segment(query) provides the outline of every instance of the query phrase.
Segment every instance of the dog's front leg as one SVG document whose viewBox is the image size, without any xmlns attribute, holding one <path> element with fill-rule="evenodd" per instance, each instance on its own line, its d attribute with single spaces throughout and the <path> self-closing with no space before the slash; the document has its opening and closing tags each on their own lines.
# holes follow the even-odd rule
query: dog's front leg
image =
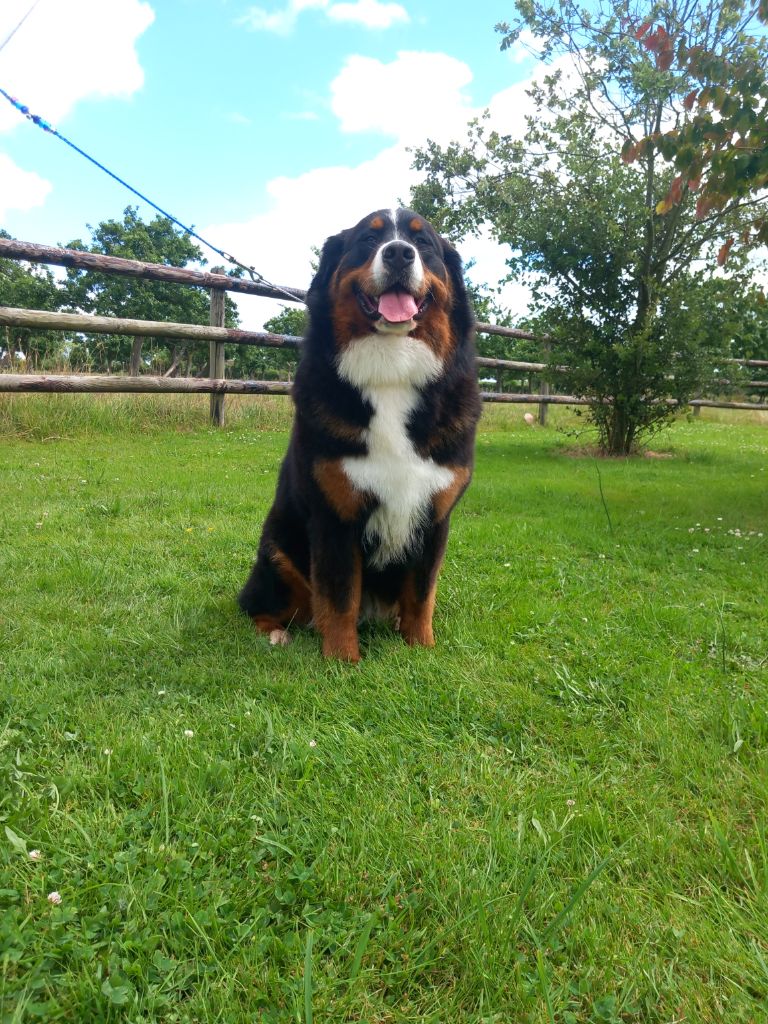
<svg viewBox="0 0 768 1024">
<path fill-rule="evenodd" d="M 316 523 L 313 531 L 311 569 L 312 609 L 315 626 L 322 636 L 324 656 L 352 662 L 360 661 L 357 628 L 360 609 L 362 578 L 362 560 L 356 533 L 350 524 L 325 521 Z"/>
</svg>

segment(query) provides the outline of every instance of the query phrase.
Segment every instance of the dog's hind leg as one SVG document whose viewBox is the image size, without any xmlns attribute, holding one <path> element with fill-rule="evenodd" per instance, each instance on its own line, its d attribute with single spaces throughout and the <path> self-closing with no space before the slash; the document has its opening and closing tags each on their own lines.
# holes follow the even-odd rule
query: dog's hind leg
<svg viewBox="0 0 768 1024">
<path fill-rule="evenodd" d="M 238 597 L 238 602 L 242 610 L 249 615 L 258 630 L 268 635 L 272 645 L 285 645 L 289 640 L 287 628 L 291 623 L 302 624 L 308 623 L 312 615 L 310 586 L 308 581 L 288 556 L 269 540 L 265 540 L 260 547 L 257 559 L 245 584 Z"/>
</svg>

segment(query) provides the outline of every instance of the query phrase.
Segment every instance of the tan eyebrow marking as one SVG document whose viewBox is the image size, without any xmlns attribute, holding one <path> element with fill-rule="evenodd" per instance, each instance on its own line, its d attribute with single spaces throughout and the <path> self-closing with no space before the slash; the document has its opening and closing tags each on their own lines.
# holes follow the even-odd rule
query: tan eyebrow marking
<svg viewBox="0 0 768 1024">
<path fill-rule="evenodd" d="M 370 227 L 377 230 L 382 228 L 384 225 L 384 221 L 380 216 L 376 216 L 370 223 Z"/>
<path fill-rule="evenodd" d="M 418 218 L 414 218 L 410 222 L 410 229 L 416 232 L 423 230 L 423 223 Z"/>
</svg>

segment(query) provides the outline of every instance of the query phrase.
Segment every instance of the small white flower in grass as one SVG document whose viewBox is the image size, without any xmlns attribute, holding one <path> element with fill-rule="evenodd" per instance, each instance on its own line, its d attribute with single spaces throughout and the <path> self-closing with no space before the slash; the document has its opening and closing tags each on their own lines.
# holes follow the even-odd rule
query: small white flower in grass
<svg viewBox="0 0 768 1024">
<path fill-rule="evenodd" d="M 28 855 L 30 860 L 35 861 L 40 861 L 43 855 L 41 851 L 37 849 L 34 849 L 29 851 Z"/>
<path fill-rule="evenodd" d="M 535 417 L 530 413 L 525 413 L 523 417 L 524 421 L 529 425 L 533 425 L 535 422 Z"/>
<path fill-rule="evenodd" d="M 317 744 L 316 740 L 313 739 L 309 741 L 309 746 L 314 749 L 317 745 Z"/>
<path fill-rule="evenodd" d="M 43 524 L 42 522 L 38 522 L 34 524 L 36 528 L 42 528 Z"/>
<path fill-rule="evenodd" d="M 699 553 L 699 549 L 693 548 L 692 551 L 692 553 Z"/>
<path fill-rule="evenodd" d="M 576 801 L 573 799 L 567 799 L 566 803 L 568 807 L 573 807 L 576 805 Z"/>
<path fill-rule="evenodd" d="M 194 736 L 194 732 L 190 729 L 186 729 L 185 731 L 184 729 L 184 736 L 190 738 Z"/>
<path fill-rule="evenodd" d="M 112 748 L 104 748 L 103 753 L 105 756 L 110 757 L 113 752 Z"/>
<path fill-rule="evenodd" d="M 157 691 L 157 692 L 159 696 L 163 696 L 166 694 L 166 690 L 162 689 L 160 690 Z"/>
<path fill-rule="evenodd" d="M 57 906 L 62 903 L 62 897 L 58 891 L 53 891 L 49 893 L 47 898 L 50 903 Z"/>
</svg>

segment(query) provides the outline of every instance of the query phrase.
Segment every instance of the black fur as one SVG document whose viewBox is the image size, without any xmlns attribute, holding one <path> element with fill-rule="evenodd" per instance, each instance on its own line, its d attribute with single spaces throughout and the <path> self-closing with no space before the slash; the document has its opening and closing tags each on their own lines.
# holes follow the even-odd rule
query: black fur
<svg viewBox="0 0 768 1024">
<path fill-rule="evenodd" d="M 318 468 L 346 457 L 368 454 L 363 432 L 375 411 L 369 399 L 336 372 L 340 345 L 355 345 L 355 338 L 339 339 L 333 327 L 343 275 L 366 269 L 387 230 L 395 231 L 385 211 L 365 217 L 356 227 L 328 238 L 308 294 L 309 324 L 293 389 L 295 416 L 289 447 L 280 471 L 274 503 L 264 524 L 257 560 L 239 596 L 240 607 L 265 631 L 313 618 L 324 635 L 324 653 L 356 661 L 356 638 L 337 642 L 334 616 L 356 615 L 361 593 L 401 612 L 401 630 L 409 642 L 431 642 L 431 611 L 428 631 L 403 625 L 403 614 L 410 621 L 410 607 L 426 601 L 434 587 L 448 536 L 448 515 L 437 521 L 433 508 L 400 560 L 378 568 L 370 564 L 370 552 L 364 536 L 366 522 L 378 503 L 373 494 L 357 495 L 360 503 L 353 516 L 341 516 L 318 481 Z M 473 314 L 467 297 L 458 253 L 423 220 L 417 248 L 426 269 L 450 283 L 451 308 L 446 311 L 452 337 L 444 339 L 442 374 L 421 390 L 420 400 L 407 423 L 408 434 L 419 455 L 460 471 L 461 485 L 452 501 L 457 501 L 472 471 L 475 428 L 480 408 L 475 365 Z M 399 237 L 407 236 L 416 213 L 401 210 L 398 214 Z M 429 316 L 437 323 L 439 310 L 431 311 L 413 335 L 429 329 Z M 371 232 L 370 223 L 385 221 L 382 231 Z M 286 558 L 295 569 L 286 576 Z M 302 591 L 300 577 L 306 582 L 307 594 Z"/>
</svg>

